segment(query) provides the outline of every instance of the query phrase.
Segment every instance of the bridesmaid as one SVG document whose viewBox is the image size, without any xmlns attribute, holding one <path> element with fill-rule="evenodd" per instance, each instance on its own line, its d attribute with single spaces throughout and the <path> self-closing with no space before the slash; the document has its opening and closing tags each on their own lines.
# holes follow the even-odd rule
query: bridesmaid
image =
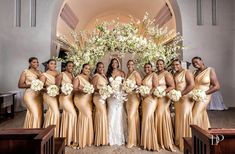
<svg viewBox="0 0 235 154">
<path fill-rule="evenodd" d="M 169 98 L 165 96 L 166 97 L 158 98 L 158 103 L 155 115 L 155 126 L 159 143 L 161 148 L 170 150 L 171 151 L 175 151 L 173 148 L 173 131 L 172 124 L 169 107 L 170 105 L 170 100 Z M 165 89 L 166 94 L 167 93 L 175 88 L 174 81 L 174 80 L 171 74 L 167 71 L 164 68 L 165 63 L 164 62 L 162 59 L 158 59 L 156 64 L 157 68 L 158 82 L 158 86 L 159 86 Z"/>
<path fill-rule="evenodd" d="M 199 57 L 194 57 L 192 60 L 192 62 L 193 66 L 197 69 L 194 74 L 195 85 L 195 89 L 201 89 L 206 91 L 207 98 L 206 99 L 204 102 L 195 102 L 194 106 L 193 107 L 193 123 L 206 130 L 209 128 L 210 128 L 210 124 L 206 108 L 209 103 L 211 99 L 211 94 L 215 92 L 220 89 L 220 86 L 215 73 L 214 69 L 205 66 L 201 58 Z"/>
<path fill-rule="evenodd" d="M 50 125 L 56 125 L 54 136 L 57 137 L 59 137 L 60 119 L 60 114 L 58 104 L 57 95 L 56 97 L 52 97 L 50 96 L 45 92 L 43 95 L 43 99 L 44 103 L 46 103 L 48 107 L 48 109 L 45 116 L 45 119 L 43 127 L 45 128 L 49 126 Z M 46 88 L 51 85 L 55 85 L 56 75 L 57 77 L 58 73 L 56 70 L 56 61 L 53 59 L 49 59 L 47 62 L 47 68 L 49 69 L 40 76 L 40 80 L 44 83 L 44 85 Z"/>
<path fill-rule="evenodd" d="M 60 137 L 65 137 L 66 139 L 66 145 L 71 146 L 72 146 L 76 145 L 77 139 L 77 115 L 73 102 L 73 96 L 72 92 L 70 95 L 64 95 L 62 92 L 59 97 L 59 100 L 60 106 L 63 110 L 62 116 L 61 119 L 61 124 Z M 72 85 L 73 77 L 72 72 L 74 65 L 72 61 L 68 61 L 65 65 L 66 65 L 66 70 L 58 75 L 56 79 L 56 85 L 61 88 L 62 84 L 71 83 Z"/>
<path fill-rule="evenodd" d="M 188 94 L 194 87 L 195 86 L 193 74 L 188 70 L 182 68 L 180 59 L 174 59 L 172 63 L 172 67 L 175 72 L 174 75 L 174 79 L 176 86 L 176 90 L 181 91 L 182 96 L 180 100 L 179 101 L 174 103 L 175 109 L 175 144 L 179 147 L 180 151 L 183 151 L 184 145 L 183 141 L 183 137 L 191 137 L 191 132 L 190 125 L 192 122 L 192 108 L 194 103 L 193 103 L 192 99 L 190 99 Z"/>
<path fill-rule="evenodd" d="M 79 148 L 83 148 L 86 146 L 90 146 L 93 144 L 94 136 L 93 126 L 92 113 L 92 94 L 88 94 L 83 92 L 83 87 L 88 84 L 90 84 L 89 78 L 90 76 L 90 68 L 89 64 L 84 64 L 81 71 L 81 75 L 80 73 L 74 80 L 73 83 L 75 95 L 74 100 L 74 102 L 79 111 L 78 120 L 78 124 L 77 122 L 78 128 L 78 140 Z"/>
<path fill-rule="evenodd" d="M 139 119 L 139 114 L 138 110 L 140 102 L 139 94 L 138 94 L 134 91 L 130 93 L 129 93 L 127 97 L 128 99 L 126 103 L 126 107 L 128 119 L 128 138 L 127 147 L 130 148 L 139 144 L 140 140 L 140 136 Z M 140 74 L 135 70 L 134 62 L 133 60 L 129 60 L 127 63 L 128 71 L 126 79 L 132 80 L 136 82 L 137 86 L 140 86 L 142 81 Z"/>
<path fill-rule="evenodd" d="M 107 85 L 108 83 L 108 81 L 104 73 L 104 65 L 102 62 L 98 62 L 96 66 L 95 73 L 94 77 L 93 75 L 92 83 L 95 89 L 95 92 L 93 96 L 93 102 L 95 106 L 94 126 L 95 138 L 94 144 L 97 146 L 103 145 L 107 145 L 108 143 L 108 131 L 107 114 L 106 103 L 103 103 L 99 94 L 99 89 L 103 86 Z"/>
<path fill-rule="evenodd" d="M 154 119 L 154 113 L 156 109 L 157 105 L 157 99 L 152 96 L 152 92 L 157 86 L 157 78 L 156 74 L 152 71 L 152 64 L 150 63 L 146 63 L 144 66 L 144 70 L 146 74 L 142 82 L 143 85 L 148 86 L 151 90 L 151 91 L 150 95 L 144 97 L 142 103 L 142 119 L 141 138 L 141 147 L 142 145 L 144 149 L 151 150 L 159 150 L 159 148 L 156 131 L 155 132 Z"/>
<path fill-rule="evenodd" d="M 41 73 L 37 68 L 38 68 L 39 64 L 38 60 L 36 57 L 32 57 L 28 59 L 29 64 L 29 68 L 24 70 L 21 75 L 18 83 L 18 87 L 21 88 L 25 88 L 24 97 L 23 95 L 23 100 L 27 109 L 27 111 L 23 128 L 40 128 L 42 127 L 43 115 L 42 113 L 43 109 L 42 101 L 41 97 L 40 92 L 36 92 L 30 89 L 31 82 L 36 79 L 38 79 Z"/>
</svg>

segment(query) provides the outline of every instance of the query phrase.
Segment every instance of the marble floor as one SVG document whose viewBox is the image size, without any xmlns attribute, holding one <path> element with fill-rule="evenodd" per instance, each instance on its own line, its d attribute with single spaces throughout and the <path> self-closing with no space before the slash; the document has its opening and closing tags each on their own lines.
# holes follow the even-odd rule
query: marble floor
<svg viewBox="0 0 235 154">
<path fill-rule="evenodd" d="M 173 152 L 171 152 L 164 150 L 162 150 L 158 152 L 154 152 L 143 150 L 137 147 L 129 149 L 124 146 L 104 146 L 100 147 L 92 146 L 91 147 L 87 147 L 83 149 L 76 150 L 71 148 L 66 148 L 66 154 L 95 154 L 93 153 L 100 154 L 120 154 L 124 153 L 147 154 L 154 154 L 152 153 L 161 154 L 169 154 Z M 222 111 L 208 111 L 209 116 L 212 127 L 234 128 L 235 128 L 235 109 L 228 109 L 230 110 Z M 20 113 L 16 113 L 16 115 L 14 119 L 10 119 L 6 121 L 0 123 L 0 128 L 18 128 L 22 127 L 24 119 L 25 113 L 27 112 L 18 112 Z M 176 148 L 177 149 L 175 153 L 180 153 L 178 149 Z"/>
</svg>

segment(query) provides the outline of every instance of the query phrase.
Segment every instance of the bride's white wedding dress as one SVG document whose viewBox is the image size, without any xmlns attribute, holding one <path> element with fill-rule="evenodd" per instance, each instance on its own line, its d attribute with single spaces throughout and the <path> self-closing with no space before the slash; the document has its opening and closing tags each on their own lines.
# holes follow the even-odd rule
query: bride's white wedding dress
<svg viewBox="0 0 235 154">
<path fill-rule="evenodd" d="M 124 145 L 125 143 L 126 138 L 127 134 L 127 119 L 126 112 L 124 106 L 124 101 L 123 97 L 124 93 L 121 89 L 121 87 L 120 86 L 119 90 L 114 93 L 111 97 L 107 99 L 108 107 L 108 120 L 109 138 L 109 144 L 112 145 Z"/>
</svg>

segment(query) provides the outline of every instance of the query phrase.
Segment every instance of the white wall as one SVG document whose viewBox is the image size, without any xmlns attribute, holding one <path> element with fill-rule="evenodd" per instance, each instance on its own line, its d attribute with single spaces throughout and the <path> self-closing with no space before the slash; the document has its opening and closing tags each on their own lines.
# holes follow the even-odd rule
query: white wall
<svg viewBox="0 0 235 154">
<path fill-rule="evenodd" d="M 22 0 L 22 13 L 21 17 L 22 23 L 21 27 L 15 27 L 15 1 L 11 0 L 0 0 L 0 31 L 0 44 L 1 56 L 0 62 L 1 84 L 0 90 L 3 91 L 13 90 L 17 90 L 17 84 L 19 76 L 22 71 L 23 70 L 28 67 L 28 58 L 32 56 L 38 57 L 40 62 L 46 61 L 50 57 L 51 41 L 51 20 L 53 9 L 54 4 L 56 0 L 43 0 L 37 1 L 37 23 L 36 27 L 30 27 L 30 0 Z"/>
<path fill-rule="evenodd" d="M 224 97 L 225 102 L 227 106 L 235 106 L 233 102 L 235 98 L 232 91 L 235 91 L 234 76 L 234 70 L 233 65 L 234 57 L 230 55 L 234 53 L 232 49 L 233 43 L 233 38 L 232 29 L 234 25 L 232 20 L 233 8 L 232 6 L 233 0 L 217 1 L 217 25 L 212 27 L 211 8 L 211 0 L 203 0 L 202 8 L 203 20 L 203 25 L 199 26 L 197 25 L 196 10 L 196 0 L 182 0 L 178 1 L 181 12 L 182 19 L 184 44 L 186 46 L 186 50 L 184 51 L 183 56 L 184 60 L 191 61 L 191 57 L 198 56 L 202 57 L 206 65 L 215 68 L 217 74 L 221 85 L 221 90 Z"/>
</svg>

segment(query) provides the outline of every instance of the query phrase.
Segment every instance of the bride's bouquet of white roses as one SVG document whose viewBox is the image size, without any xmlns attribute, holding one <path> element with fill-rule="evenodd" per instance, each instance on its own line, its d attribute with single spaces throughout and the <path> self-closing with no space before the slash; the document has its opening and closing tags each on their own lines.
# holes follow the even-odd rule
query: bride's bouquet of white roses
<svg viewBox="0 0 235 154">
<path fill-rule="evenodd" d="M 102 87 L 99 89 L 99 94 L 101 95 L 101 99 L 104 100 L 105 100 L 113 94 L 113 90 L 112 87 L 108 86 L 110 85 L 106 85 Z"/>
<path fill-rule="evenodd" d="M 141 95 L 141 96 L 145 96 L 149 94 L 150 92 L 150 88 L 147 86 L 141 85 L 138 89 L 138 90 Z"/>
<path fill-rule="evenodd" d="M 171 100 L 175 102 L 180 101 L 178 100 L 182 97 L 181 92 L 174 89 L 172 90 L 171 91 L 167 93 L 167 95 Z"/>
<path fill-rule="evenodd" d="M 62 93 L 66 95 L 70 95 L 72 93 L 73 89 L 73 85 L 70 83 L 64 83 L 63 85 L 62 83 L 61 89 Z"/>
<path fill-rule="evenodd" d="M 159 98 L 161 98 L 165 96 L 166 96 L 165 88 L 159 86 L 157 87 L 156 87 L 153 93 L 153 95 Z"/>
<path fill-rule="evenodd" d="M 114 92 L 118 92 L 119 91 L 122 84 L 122 82 L 123 78 L 119 76 L 117 76 L 114 80 L 113 77 L 111 77 L 109 78 L 110 84 Z"/>
<path fill-rule="evenodd" d="M 133 91 L 137 88 L 136 81 L 128 79 L 125 81 L 124 80 L 123 86 L 123 90 L 127 93 L 129 93 Z"/>
<path fill-rule="evenodd" d="M 194 101 L 198 102 L 202 102 L 206 100 L 206 92 L 203 90 L 199 89 L 195 89 L 193 90 L 189 93 L 189 97 L 193 99 Z"/>
<path fill-rule="evenodd" d="M 43 82 L 38 79 L 34 79 L 36 80 L 32 80 L 30 88 L 34 91 L 39 91 L 43 89 Z"/>
<path fill-rule="evenodd" d="M 47 94 L 52 97 L 54 97 L 58 95 L 59 93 L 59 88 L 55 85 L 51 85 L 47 87 Z"/>
<path fill-rule="evenodd" d="M 85 93 L 90 94 L 94 93 L 94 86 L 93 85 L 89 83 L 89 84 L 84 85 L 83 90 Z"/>
</svg>

